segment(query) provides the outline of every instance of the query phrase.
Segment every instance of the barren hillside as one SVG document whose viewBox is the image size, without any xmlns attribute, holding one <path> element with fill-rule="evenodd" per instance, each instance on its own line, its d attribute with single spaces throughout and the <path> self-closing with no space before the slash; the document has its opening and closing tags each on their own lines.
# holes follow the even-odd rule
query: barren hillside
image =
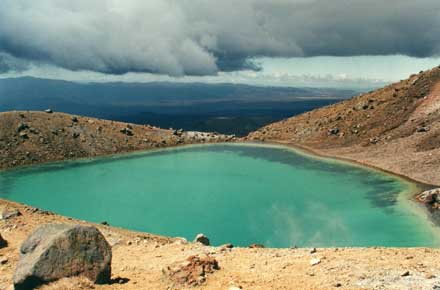
<svg viewBox="0 0 440 290">
<path fill-rule="evenodd" d="M 425 183 L 440 185 L 440 66 L 428 71 L 422 72 L 407 79 L 370 93 L 364 94 L 342 102 L 293 117 L 264 127 L 250 134 L 246 139 L 263 141 L 287 143 L 310 149 L 324 155 L 339 157 L 357 161 L 407 176 Z"/>
<path fill-rule="evenodd" d="M 34 164 L 50 161 L 89 157 L 172 146 L 182 144 L 212 142 L 221 142 L 231 140 L 233 136 L 196 132 L 185 132 L 181 130 L 163 129 L 147 125 L 138 125 L 84 117 L 79 117 L 61 113 L 41 112 L 13 112 L 0 113 L 0 169 L 21 165 Z"/>
</svg>

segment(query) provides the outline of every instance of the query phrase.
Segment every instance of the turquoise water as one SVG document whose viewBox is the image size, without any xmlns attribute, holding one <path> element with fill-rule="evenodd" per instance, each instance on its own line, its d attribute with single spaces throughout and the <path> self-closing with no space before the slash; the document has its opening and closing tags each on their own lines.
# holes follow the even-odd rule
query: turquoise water
<svg viewBox="0 0 440 290">
<path fill-rule="evenodd" d="M 404 192 L 412 189 L 410 184 L 395 177 L 375 171 L 338 162 L 309 157 L 284 147 L 250 145 L 219 144 L 185 147 L 105 158 L 58 163 L 0 172 L 0 197 L 24 203 L 61 214 L 95 222 L 107 221 L 112 225 L 164 235 L 184 237 L 191 240 L 197 233 L 205 233 L 215 245 L 230 242 L 235 245 L 246 246 L 252 243 L 260 243 L 271 247 L 308 246 L 438 246 L 438 234 L 424 215 L 413 206 Z"/>
</svg>

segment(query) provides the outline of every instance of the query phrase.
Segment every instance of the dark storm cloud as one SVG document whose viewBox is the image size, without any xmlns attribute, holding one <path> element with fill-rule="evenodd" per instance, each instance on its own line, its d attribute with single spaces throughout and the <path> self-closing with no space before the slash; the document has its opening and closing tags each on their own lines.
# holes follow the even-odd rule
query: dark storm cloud
<svg viewBox="0 0 440 290">
<path fill-rule="evenodd" d="M 0 5 L 0 51 L 24 60 L 51 64 L 72 70 L 88 70 L 116 74 L 128 72 L 148 72 L 173 75 L 211 75 L 221 71 L 230 71 L 244 69 L 259 69 L 258 65 L 252 62 L 252 58 L 261 56 L 276 57 L 300 57 L 324 55 L 343 56 L 401 54 L 418 57 L 438 56 L 440 52 L 440 0 L 331 0 L 280 0 L 276 1 L 244 0 L 209 1 L 205 0 L 129 0 L 125 1 L 109 0 L 38 0 L 1 0 Z"/>
<path fill-rule="evenodd" d="M 4 73 L 10 71 L 18 71 L 18 72 L 26 70 L 28 67 L 28 62 L 11 56 L 5 53 L 0 53 L 0 73 Z"/>
</svg>

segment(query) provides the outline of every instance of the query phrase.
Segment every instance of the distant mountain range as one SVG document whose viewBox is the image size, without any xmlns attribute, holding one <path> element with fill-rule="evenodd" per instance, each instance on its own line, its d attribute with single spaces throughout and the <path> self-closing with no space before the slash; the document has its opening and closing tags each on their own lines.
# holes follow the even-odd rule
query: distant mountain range
<svg viewBox="0 0 440 290">
<path fill-rule="evenodd" d="M 27 77 L 0 79 L 0 111 L 21 110 L 42 110 L 48 108 L 58 111 L 75 114 L 142 124 L 146 123 L 162 127 L 182 128 L 188 130 L 213 131 L 230 134 L 244 135 L 266 124 L 353 96 L 359 92 L 350 90 L 338 89 L 296 88 L 286 87 L 263 87 L 235 84 L 177 83 L 160 82 L 144 83 L 83 83 Z"/>
</svg>

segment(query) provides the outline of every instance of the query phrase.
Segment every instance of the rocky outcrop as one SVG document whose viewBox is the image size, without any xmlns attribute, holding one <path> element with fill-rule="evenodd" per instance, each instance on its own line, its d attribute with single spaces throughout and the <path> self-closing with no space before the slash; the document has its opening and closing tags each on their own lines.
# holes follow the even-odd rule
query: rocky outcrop
<svg viewBox="0 0 440 290">
<path fill-rule="evenodd" d="M 174 263 L 174 264 L 163 269 L 163 274 L 167 277 L 172 281 L 181 285 L 190 286 L 197 286 L 203 284 L 206 280 L 207 274 L 215 273 L 213 272 L 220 269 L 218 263 L 216 259 L 208 255 L 189 256 L 185 261 L 179 262 Z"/>
<path fill-rule="evenodd" d="M 98 284 L 106 283 L 110 281 L 111 271 L 111 261 L 112 255 L 111 248 L 101 233 L 95 227 L 63 224 L 47 224 L 41 226 L 34 231 L 23 243 L 20 250 L 20 258 L 14 276 L 14 285 L 16 290 L 25 289 L 33 289 L 39 285 L 57 280 L 66 277 L 79 276 L 83 276 Z"/>
</svg>

